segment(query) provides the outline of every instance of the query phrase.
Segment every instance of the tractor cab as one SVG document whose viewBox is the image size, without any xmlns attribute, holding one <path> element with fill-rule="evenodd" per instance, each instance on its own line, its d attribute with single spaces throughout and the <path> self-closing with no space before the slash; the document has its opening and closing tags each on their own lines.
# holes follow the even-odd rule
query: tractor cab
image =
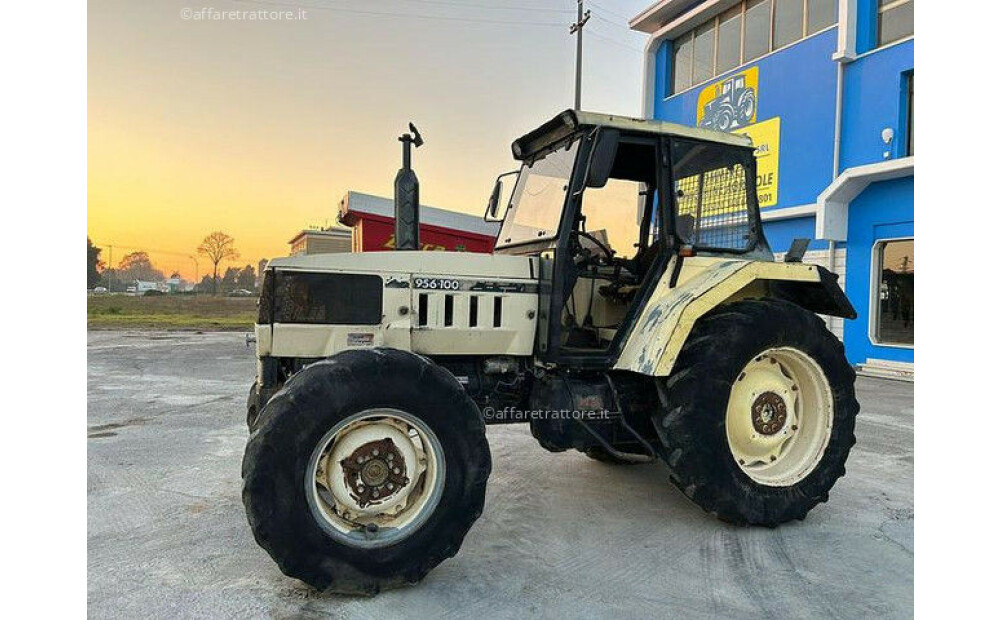
<svg viewBox="0 0 1000 620">
<path fill-rule="evenodd" d="M 539 256 L 542 283 L 536 349 L 541 359 L 607 367 L 617 355 L 652 291 L 664 276 L 676 278 L 685 256 L 727 256 L 771 260 L 772 255 L 762 234 L 754 184 L 755 172 L 752 145 L 746 137 L 705 131 L 666 123 L 571 111 L 567 111 L 513 143 L 514 157 L 523 162 L 506 205 L 498 204 L 503 179 L 498 179 L 486 217 L 503 221 L 496 243 L 496 254 Z"/>
<path fill-rule="evenodd" d="M 723 93 L 731 95 L 734 91 L 737 92 L 742 91 L 745 87 L 745 75 L 738 75 L 725 81 L 723 85 Z"/>
</svg>

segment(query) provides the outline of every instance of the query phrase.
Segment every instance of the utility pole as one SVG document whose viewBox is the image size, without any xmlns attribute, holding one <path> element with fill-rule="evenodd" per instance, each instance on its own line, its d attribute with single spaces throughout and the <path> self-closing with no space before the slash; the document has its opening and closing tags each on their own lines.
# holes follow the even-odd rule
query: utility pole
<svg viewBox="0 0 1000 620">
<path fill-rule="evenodd" d="M 584 12 L 583 5 L 583 0 L 577 0 L 578 7 L 577 16 L 577 21 L 570 25 L 569 31 L 571 35 L 576 34 L 577 38 L 575 95 L 574 110 L 581 110 L 582 57 L 583 45 L 582 37 L 584 25 L 589 21 L 591 14 L 590 10 Z"/>
<path fill-rule="evenodd" d="M 112 286 L 111 271 L 113 268 L 113 245 L 108 245 L 109 254 L 108 263 L 108 267 L 105 269 L 108 274 L 108 293 L 112 292 Z"/>
</svg>

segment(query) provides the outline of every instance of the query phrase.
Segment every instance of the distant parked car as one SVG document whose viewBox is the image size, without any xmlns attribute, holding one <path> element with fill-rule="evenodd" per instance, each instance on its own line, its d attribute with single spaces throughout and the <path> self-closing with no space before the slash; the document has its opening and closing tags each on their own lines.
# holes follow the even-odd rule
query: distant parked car
<svg viewBox="0 0 1000 620">
<path fill-rule="evenodd" d="M 160 290 L 156 289 L 150 289 L 144 291 L 142 295 L 145 296 L 162 296 L 166 294 L 166 293 Z"/>
<path fill-rule="evenodd" d="M 98 286 L 93 289 L 92 292 L 96 294 L 103 294 L 108 292 L 107 288 L 102 286 Z"/>
<path fill-rule="evenodd" d="M 255 296 L 255 292 L 245 289 L 237 289 L 229 293 L 229 296 L 234 297 L 251 297 Z"/>
</svg>

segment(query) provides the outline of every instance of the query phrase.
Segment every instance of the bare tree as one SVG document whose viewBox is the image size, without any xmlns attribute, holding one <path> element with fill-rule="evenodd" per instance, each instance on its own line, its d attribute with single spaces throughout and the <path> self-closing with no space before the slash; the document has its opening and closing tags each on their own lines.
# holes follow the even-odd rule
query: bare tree
<svg viewBox="0 0 1000 620">
<path fill-rule="evenodd" d="M 235 239 L 225 233 L 219 231 L 215 231 L 206 237 L 198 248 L 198 253 L 206 255 L 211 261 L 213 265 L 212 288 L 213 295 L 217 294 L 218 280 L 218 266 L 221 261 L 228 259 L 237 259 L 239 255 L 234 246 Z"/>
</svg>

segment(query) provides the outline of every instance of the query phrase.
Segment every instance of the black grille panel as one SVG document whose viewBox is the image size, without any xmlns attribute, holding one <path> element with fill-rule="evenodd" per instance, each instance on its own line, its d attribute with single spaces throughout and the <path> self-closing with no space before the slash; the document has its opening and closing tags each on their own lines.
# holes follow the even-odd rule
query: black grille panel
<svg viewBox="0 0 1000 620">
<path fill-rule="evenodd" d="M 273 317 L 274 323 L 375 325 L 381 323 L 383 286 L 382 278 L 376 275 L 293 272 L 280 272 L 275 273 Z"/>
</svg>

